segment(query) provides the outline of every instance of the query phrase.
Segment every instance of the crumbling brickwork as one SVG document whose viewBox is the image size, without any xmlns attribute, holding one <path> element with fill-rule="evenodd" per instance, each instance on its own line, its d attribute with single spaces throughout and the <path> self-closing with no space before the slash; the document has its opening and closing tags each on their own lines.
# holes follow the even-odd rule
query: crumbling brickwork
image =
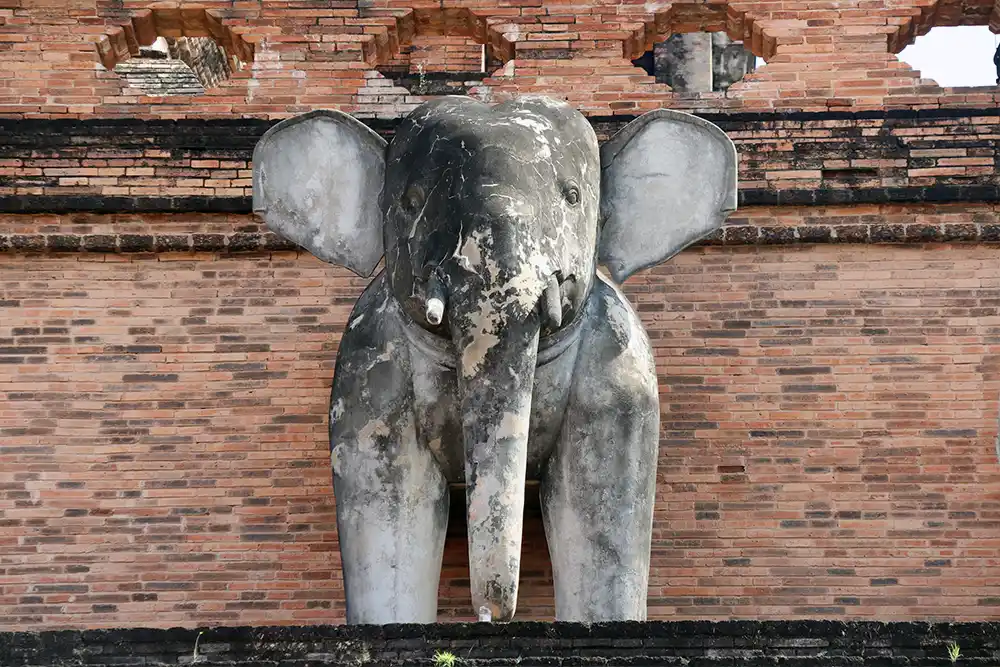
<svg viewBox="0 0 1000 667">
<path fill-rule="evenodd" d="M 428 70 L 458 71 L 476 62 L 474 44 L 489 45 L 491 64 L 504 64 L 484 78 L 476 94 L 491 99 L 532 92 L 562 96 L 590 113 L 628 112 L 665 106 L 698 110 L 995 106 L 996 89 L 947 89 L 925 80 L 893 55 L 932 27 L 963 24 L 1000 26 L 1000 15 L 991 0 L 900 0 L 873 2 L 849 0 L 831 5 L 800 0 L 705 0 L 651 4 L 581 2 L 577 5 L 463 0 L 442 6 L 395 0 L 265 3 L 212 0 L 184 10 L 179 3 L 138 0 L 1 0 L 0 11 L 1 113 L 9 115 L 121 115 L 133 117 L 194 115 L 287 116 L 321 104 L 364 115 L 395 117 L 420 101 L 404 90 L 373 96 L 366 94 L 369 73 L 393 64 L 415 48 Z M 95 67 L 95 47 L 106 65 L 137 51 L 139 43 L 156 37 L 213 36 L 245 65 L 230 80 L 203 96 L 166 99 L 146 98 L 111 72 Z M 766 60 L 767 64 L 725 92 L 679 96 L 629 62 L 672 33 L 696 31 L 723 31 Z M 447 37 L 451 46 L 434 42 L 438 37 Z"/>
<path fill-rule="evenodd" d="M 1000 412 L 1000 201 L 998 88 L 943 89 L 898 61 L 894 54 L 934 25 L 1000 25 L 993 0 L 702 1 L 652 4 L 379 0 L 150 2 L 137 0 L 0 0 L 0 628 L 337 623 L 344 615 L 327 437 L 328 395 L 339 336 L 365 281 L 311 258 L 265 230 L 249 208 L 253 144 L 275 120 L 317 108 L 347 109 L 389 139 L 400 116 L 431 96 L 454 91 L 493 101 L 533 92 L 561 97 L 585 111 L 603 140 L 644 110 L 663 106 L 696 112 L 722 127 L 738 146 L 741 207 L 722 232 L 625 285 L 652 338 L 660 377 L 662 422 L 649 609 L 652 618 L 737 618 L 991 619 L 1000 607 L 998 416 Z M 629 62 L 675 32 L 725 31 L 767 62 L 722 93 L 677 94 Z M 213 38 L 231 69 L 198 95 L 146 96 L 113 70 L 157 38 Z M 552 615 L 551 578 L 537 507 L 529 507 L 518 619 Z M 469 617 L 464 527 L 456 518 L 449 531 L 441 584 L 441 619 Z"/>
</svg>

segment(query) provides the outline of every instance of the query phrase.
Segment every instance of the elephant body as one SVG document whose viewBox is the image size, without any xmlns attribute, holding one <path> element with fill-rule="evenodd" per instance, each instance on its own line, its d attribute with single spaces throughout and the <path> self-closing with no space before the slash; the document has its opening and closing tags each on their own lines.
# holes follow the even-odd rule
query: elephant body
<svg viewBox="0 0 1000 667">
<path fill-rule="evenodd" d="M 373 561 L 369 567 L 344 574 L 353 622 L 380 623 L 409 621 L 434 622 L 437 611 L 437 592 L 448 514 L 448 483 L 466 483 L 456 353 L 409 319 L 393 299 L 381 274 L 359 299 L 342 340 L 332 396 L 331 432 L 341 543 L 345 561 Z M 614 285 L 598 278 L 578 321 L 539 344 L 527 449 L 527 479 L 540 481 L 543 515 L 551 550 L 558 618 L 587 621 L 644 617 L 657 450 L 658 402 L 655 369 L 647 337 L 634 310 Z M 387 579 L 385 572 L 398 572 L 398 579 Z"/>
<path fill-rule="evenodd" d="M 526 98 L 491 107 L 468 98 L 446 97 L 420 106 L 401 122 L 390 145 L 346 114 L 316 112 L 282 122 L 262 137 L 254 155 L 254 206 L 270 227 L 324 259 L 368 276 L 383 255 L 386 266 L 360 297 L 341 339 L 331 397 L 330 436 L 348 623 L 434 622 L 451 484 L 465 484 L 472 605 L 481 620 L 510 620 L 517 604 L 525 482 L 540 481 L 544 524 L 553 566 L 557 619 L 581 621 L 644 619 L 659 430 L 659 401 L 653 355 L 639 318 L 615 285 L 639 269 L 655 265 L 718 227 L 735 206 L 735 148 L 717 127 L 689 115 L 661 110 L 639 117 L 601 148 L 587 119 L 567 105 L 542 98 Z"/>
</svg>

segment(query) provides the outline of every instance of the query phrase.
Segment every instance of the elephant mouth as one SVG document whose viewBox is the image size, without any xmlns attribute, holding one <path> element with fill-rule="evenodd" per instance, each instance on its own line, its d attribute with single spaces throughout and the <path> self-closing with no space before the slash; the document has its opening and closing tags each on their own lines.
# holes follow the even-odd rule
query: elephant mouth
<svg viewBox="0 0 1000 667">
<path fill-rule="evenodd" d="M 560 272 L 555 272 L 550 278 L 543 293 L 536 306 L 542 321 L 537 354 L 537 365 L 541 366 L 556 358 L 577 340 L 581 328 L 583 308 L 572 310 L 566 295 L 566 286 L 576 287 L 576 275 L 561 280 Z M 459 353 L 443 319 L 447 304 L 443 281 L 432 272 L 431 277 L 425 283 L 425 321 L 430 327 L 416 321 L 404 308 L 394 307 L 393 309 L 404 324 L 403 329 L 407 341 L 441 366 L 451 369 L 458 368 Z M 389 302 L 394 302 L 390 295 Z"/>
<path fill-rule="evenodd" d="M 451 339 L 444 335 L 430 331 L 413 320 L 401 309 L 396 309 L 397 315 L 403 322 L 402 328 L 408 343 L 439 365 L 445 368 L 455 370 L 458 366 L 459 353 Z M 536 366 L 543 366 L 557 358 L 578 340 L 584 318 L 576 316 L 558 330 L 539 338 Z"/>
<path fill-rule="evenodd" d="M 574 313 L 571 300 L 567 297 L 567 289 L 576 289 L 577 278 L 573 273 L 564 278 L 561 271 L 556 271 L 548 276 L 543 292 L 536 306 L 540 317 L 542 338 L 553 335 L 563 329 L 564 320 L 569 316 L 569 320 L 574 321 L 579 313 Z M 423 282 L 423 287 L 420 291 L 424 293 L 424 319 L 434 332 L 440 331 L 442 336 L 447 329 L 444 320 L 447 307 L 447 280 L 439 265 L 427 271 L 428 277 Z"/>
</svg>

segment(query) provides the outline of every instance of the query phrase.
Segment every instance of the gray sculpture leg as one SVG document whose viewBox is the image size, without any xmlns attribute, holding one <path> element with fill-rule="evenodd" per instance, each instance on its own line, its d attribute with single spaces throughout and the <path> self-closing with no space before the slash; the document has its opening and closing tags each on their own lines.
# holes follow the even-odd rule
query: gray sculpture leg
<svg viewBox="0 0 1000 667">
<path fill-rule="evenodd" d="M 583 332 L 573 389 L 560 438 L 548 466 L 542 490 L 544 521 L 553 569 L 557 621 L 645 620 L 658 439 L 659 406 L 654 364 L 647 339 L 634 312 L 613 288 L 600 282 L 595 287 L 598 297 L 591 300 L 600 304 L 590 316 L 593 329 Z"/>
<path fill-rule="evenodd" d="M 371 299 L 363 297 L 351 320 L 360 324 L 345 334 L 338 357 L 331 408 L 331 435 L 337 520 L 346 593 L 348 623 L 382 624 L 402 622 L 435 623 L 439 580 L 448 513 L 447 483 L 429 448 L 418 441 L 413 414 L 413 393 L 408 350 L 391 317 L 357 317 Z"/>
</svg>

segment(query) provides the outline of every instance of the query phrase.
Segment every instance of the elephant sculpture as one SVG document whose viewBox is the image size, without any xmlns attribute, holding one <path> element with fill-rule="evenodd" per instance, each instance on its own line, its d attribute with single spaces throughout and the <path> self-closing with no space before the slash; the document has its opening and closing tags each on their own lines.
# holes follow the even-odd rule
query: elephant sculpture
<svg viewBox="0 0 1000 667">
<path fill-rule="evenodd" d="M 451 486 L 465 484 L 472 605 L 480 620 L 508 621 L 516 610 L 526 480 L 539 480 L 544 526 L 552 560 L 557 619 L 589 622 L 645 618 L 659 428 L 658 389 L 651 346 L 639 318 L 617 286 L 636 271 L 660 263 L 719 227 L 736 206 L 736 149 L 714 124 L 678 111 L 654 110 L 631 122 L 601 148 L 588 119 L 564 103 L 534 96 L 490 106 L 466 97 L 448 96 L 425 103 L 400 122 L 390 143 L 347 114 L 319 110 L 280 122 L 263 135 L 254 152 L 253 205 L 269 228 L 324 260 L 369 277 L 384 256 L 384 268 L 362 293 L 346 325 L 337 358 L 330 405 L 331 454 L 348 623 L 434 622 Z"/>
</svg>

